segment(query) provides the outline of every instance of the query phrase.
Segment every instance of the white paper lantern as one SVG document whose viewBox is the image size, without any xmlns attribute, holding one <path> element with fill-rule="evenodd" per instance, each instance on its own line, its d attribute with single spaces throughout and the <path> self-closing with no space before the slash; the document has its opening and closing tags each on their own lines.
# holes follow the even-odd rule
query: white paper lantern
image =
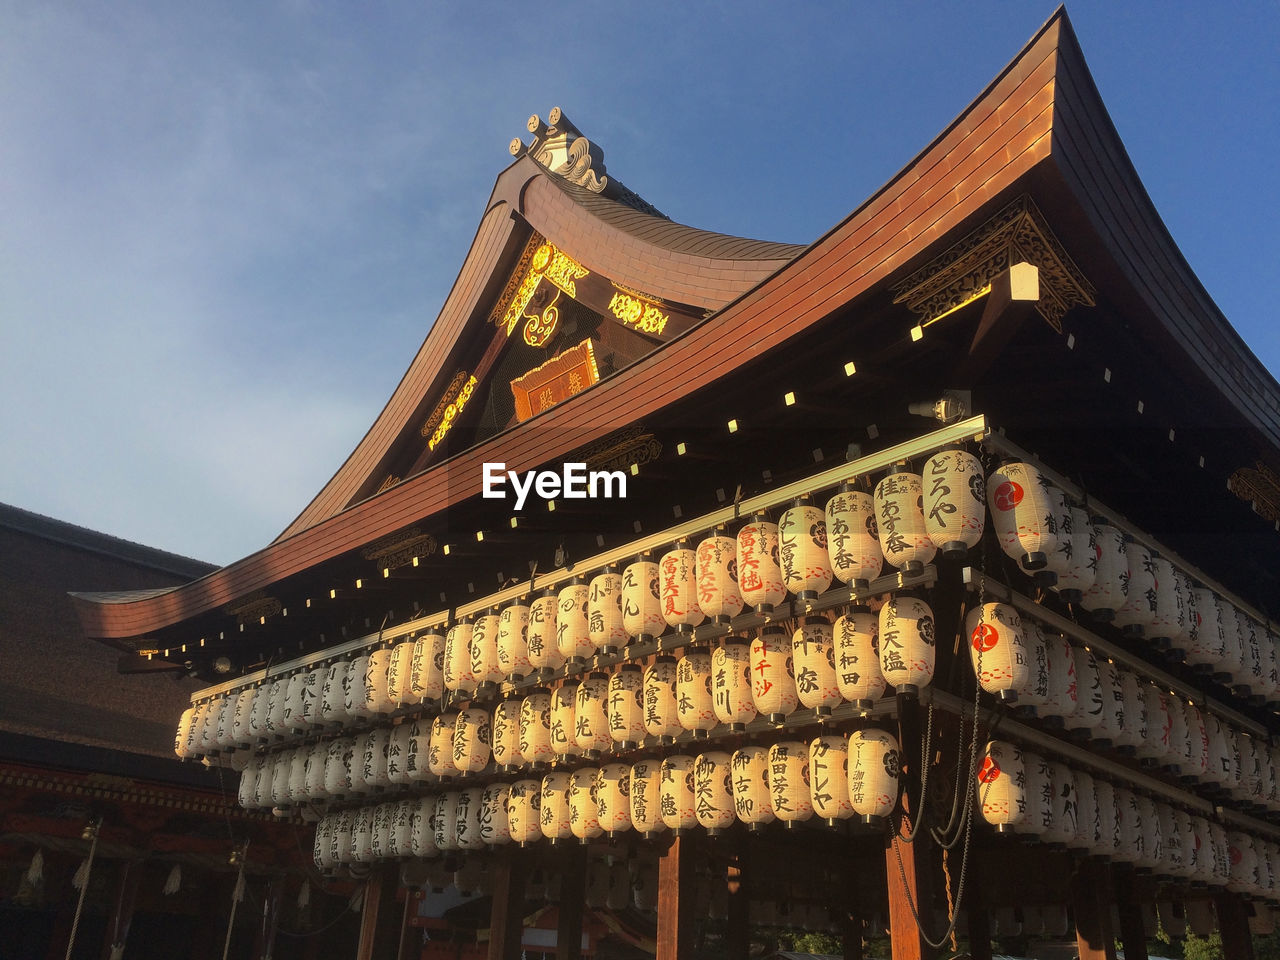
<svg viewBox="0 0 1280 960">
<path fill-rule="evenodd" d="M 531 602 L 527 639 L 527 650 L 532 668 L 544 674 L 556 670 L 565 662 L 559 650 L 558 635 L 558 593 L 548 589 Z"/>
<path fill-rule="evenodd" d="M 963 448 L 955 447 L 939 451 L 927 460 L 922 471 L 925 529 L 934 544 L 944 557 L 956 559 L 964 557 L 968 550 L 980 542 L 986 515 L 985 488 L 982 467 L 977 458 Z"/>
<path fill-rule="evenodd" d="M 927 532 L 923 513 L 923 486 L 920 475 L 899 470 L 888 475 L 877 484 L 874 497 L 879 540 L 885 561 L 909 574 L 922 573 L 923 565 L 932 561 L 938 550 Z"/>
<path fill-rule="evenodd" d="M 590 636 L 588 608 L 590 588 L 576 579 L 568 585 L 562 588 L 559 593 L 557 615 L 557 643 L 560 656 L 568 663 L 581 663 L 596 652 Z"/>
<path fill-rule="evenodd" d="M 600 653 L 612 654 L 629 641 L 624 625 L 622 602 L 622 577 L 615 569 L 611 569 L 593 578 L 589 586 L 588 609 L 588 625 L 591 642 Z"/>
<path fill-rule="evenodd" d="M 621 763 L 611 763 L 601 767 L 598 775 L 596 787 L 597 816 L 601 829 L 611 837 L 615 837 L 632 828 L 631 811 L 631 769 L 629 765 Z"/>
<path fill-rule="evenodd" d="M 876 825 L 892 814 L 897 804 L 900 772 L 900 751 L 897 739 L 885 731 L 874 728 L 865 728 L 851 732 L 848 741 L 848 787 L 850 802 L 856 815 L 865 823 Z"/>
<path fill-rule="evenodd" d="M 211 732 L 209 738 L 211 751 L 231 749 L 234 745 L 233 735 L 234 731 L 234 713 L 237 701 L 237 697 L 219 696 L 216 701 L 216 707 L 211 710 Z M 288 735 L 293 730 L 284 723 L 281 732 Z M 281 719 L 286 722 L 289 717 L 287 706 Z"/>
<path fill-rule="evenodd" d="M 694 779 L 694 756 L 672 755 L 664 758 L 660 764 L 659 787 L 659 801 L 662 819 L 667 828 L 677 833 L 698 826 L 695 810 Z"/>
<path fill-rule="evenodd" d="M 842 582 L 863 589 L 870 580 L 879 576 L 884 560 L 879 540 L 874 499 L 870 494 L 856 490 L 847 484 L 842 486 L 826 505 L 826 517 L 829 555 L 834 576 Z"/>
<path fill-rule="evenodd" d="M 1208 673 L 1226 657 L 1226 639 L 1223 626 L 1219 598 L 1210 590 L 1196 587 L 1192 591 L 1195 621 L 1193 630 L 1185 648 L 1186 662 Z"/>
<path fill-rule="evenodd" d="M 242 772 L 237 793 L 237 801 L 244 809 L 253 809 L 257 808 L 256 795 L 257 785 L 260 774 L 261 764 L 261 758 L 254 757 Z"/>
<path fill-rule="evenodd" d="M 645 738 L 643 683 L 643 672 L 638 664 L 623 664 L 609 677 L 607 691 L 607 719 L 610 738 L 623 750 L 633 749 Z"/>
<path fill-rule="evenodd" d="M 803 498 L 784 511 L 779 523 L 779 555 L 784 584 L 789 591 L 802 600 L 814 599 L 829 587 L 834 576 L 828 550 L 825 512 L 809 502 L 807 498 Z"/>
<path fill-rule="evenodd" d="M 778 526 L 766 520 L 763 514 L 758 515 L 740 529 L 736 537 L 739 586 L 745 603 L 759 613 L 768 612 L 785 599 L 786 591 L 779 559 Z"/>
<path fill-rule="evenodd" d="M 429 735 L 427 758 L 427 767 L 431 774 L 438 778 L 450 778 L 459 773 L 453 761 L 453 740 L 458 714 L 454 712 L 447 712 L 433 718 Z"/>
<path fill-rule="evenodd" d="M 757 713 L 751 693 L 750 646 L 747 641 L 736 637 L 729 637 L 712 653 L 712 680 L 713 706 L 716 718 L 721 723 L 728 724 L 731 730 L 740 731 L 756 717 Z"/>
<path fill-rule="evenodd" d="M 666 628 L 666 622 L 663 616 L 659 582 L 659 564 L 643 558 L 627 566 L 623 572 L 622 599 L 624 629 L 629 636 L 641 641 L 651 640 L 662 634 Z"/>
<path fill-rule="evenodd" d="M 1151 554 L 1156 590 L 1156 606 L 1146 634 L 1157 648 L 1166 649 L 1177 644 L 1184 636 L 1187 630 L 1187 603 L 1183 588 L 1190 582 L 1180 575 L 1171 563 L 1157 554 Z"/>
<path fill-rule="evenodd" d="M 300 670 L 291 674 L 286 680 L 285 706 L 282 720 L 287 731 L 297 732 L 307 726 L 302 714 L 303 688 L 307 672 Z M 218 745 L 226 750 L 234 744 L 234 711 L 238 701 L 238 695 L 233 692 L 229 697 L 223 700 L 224 715 L 220 719 Z"/>
<path fill-rule="evenodd" d="M 595 756 L 610 749 L 612 745 L 607 711 L 609 675 L 602 672 L 593 672 L 577 686 L 574 707 L 574 738 L 579 749 L 587 756 Z"/>
<path fill-rule="evenodd" d="M 570 775 L 564 772 L 553 772 L 543 778 L 541 786 L 541 827 L 544 837 L 553 840 L 563 840 L 572 837 L 571 814 L 569 799 Z"/>
<path fill-rule="evenodd" d="M 194 756 L 191 747 L 192 731 L 197 712 L 195 707 L 188 707 L 182 714 L 176 731 L 174 749 L 176 755 L 184 759 Z"/>
<path fill-rule="evenodd" d="M 372 813 L 372 844 L 373 860 L 385 860 L 391 857 L 390 847 L 392 827 L 392 810 L 394 804 L 383 803 L 373 808 Z"/>
<path fill-rule="evenodd" d="M 521 700 L 508 699 L 502 701 L 495 706 L 493 712 L 492 737 L 492 754 L 494 762 L 500 769 L 509 770 L 521 767 L 523 759 L 520 749 L 520 722 Z"/>
<path fill-rule="evenodd" d="M 434 832 L 432 824 L 436 803 L 436 796 L 429 795 L 407 801 L 410 805 L 410 849 L 412 857 L 425 859 L 438 856 L 439 850 L 435 843 Z"/>
<path fill-rule="evenodd" d="M 408 754 L 404 762 L 406 772 L 411 782 L 420 782 L 435 779 L 429 766 L 431 732 L 434 724 L 434 719 L 421 716 L 410 723 Z"/>
<path fill-rule="evenodd" d="M 674 657 L 663 655 L 655 658 L 654 663 L 644 670 L 643 687 L 645 728 L 649 737 L 673 739 L 681 733 L 676 692 L 677 684 L 677 664 Z"/>
<path fill-rule="evenodd" d="M 930 684 L 933 676 L 935 657 L 935 630 L 933 614 L 927 603 L 910 595 L 900 594 L 892 597 L 880 610 L 879 623 L 879 647 L 881 671 L 886 681 L 900 693 L 913 693 Z"/>
<path fill-rule="evenodd" d="M 1136 796 L 1138 820 L 1141 829 L 1142 847 L 1137 863 L 1140 868 L 1151 871 L 1161 870 L 1165 859 L 1164 840 L 1161 820 L 1155 803 L 1151 798 L 1144 796 Z"/>
<path fill-rule="evenodd" d="M 1148 736 L 1148 724 L 1141 682 L 1133 672 L 1116 668 L 1123 702 L 1123 707 L 1120 715 L 1121 727 L 1114 739 L 1114 744 L 1128 754 L 1133 754 Z"/>
<path fill-rule="evenodd" d="M 1058 578 L 1054 588 L 1064 602 L 1072 604 L 1080 603 L 1084 594 L 1094 583 L 1098 548 L 1095 530 L 1087 511 L 1079 507 L 1071 506 L 1068 513 L 1069 525 L 1059 528 L 1058 553 L 1065 554 L 1067 562 L 1058 572 Z"/>
<path fill-rule="evenodd" d="M 507 805 L 507 815 L 510 838 L 523 846 L 542 839 L 541 820 L 541 781 L 525 779 L 510 784 Z"/>
<path fill-rule="evenodd" d="M 1114 785 L 1104 780 L 1095 777 L 1094 790 L 1098 814 L 1097 844 L 1091 853 L 1109 860 L 1116 859 L 1120 847 L 1118 809 Z"/>
<path fill-rule="evenodd" d="M 1239 696 L 1264 700 L 1269 690 L 1265 676 L 1269 665 L 1266 660 L 1265 630 L 1250 616 L 1237 608 L 1236 612 L 1236 622 L 1243 653 L 1243 670 L 1236 678 L 1235 693 Z"/>
<path fill-rule="evenodd" d="M 848 760 L 849 752 L 848 742 L 843 736 L 828 735 L 812 739 L 809 744 L 809 780 L 810 796 L 814 814 L 833 824 L 837 820 L 847 819 L 855 816 L 849 793 Z"/>
<path fill-rule="evenodd" d="M 555 755 L 551 739 L 551 693 L 544 689 L 535 689 L 525 696 L 521 702 L 519 722 L 519 752 L 522 758 L 536 769 L 552 761 Z"/>
<path fill-rule="evenodd" d="M 667 624 L 680 630 L 689 631 L 703 621 L 704 617 L 697 600 L 696 553 L 681 541 L 675 548 L 664 555 L 659 562 L 659 585 L 663 616 Z"/>
<path fill-rule="evenodd" d="M 793 672 L 793 664 L 790 639 L 782 628 L 776 625 L 766 625 L 751 645 L 750 662 L 752 678 L 752 698 L 758 713 L 766 715 L 775 724 L 780 723 L 796 709 L 798 699 Z"/>
<path fill-rule="evenodd" d="M 864 606 L 855 606 L 847 613 L 837 619 L 833 627 L 833 640 L 837 682 L 842 699 L 851 702 L 861 710 L 867 711 L 883 696 L 886 684 L 880 669 L 878 646 L 879 617 Z"/>
<path fill-rule="evenodd" d="M 1248 697 L 1248 691 L 1243 685 L 1246 675 L 1246 664 L 1249 658 L 1249 654 L 1246 648 L 1247 630 L 1242 628 L 1242 621 L 1246 621 L 1231 602 L 1221 598 L 1219 612 L 1224 640 L 1224 651 L 1222 659 L 1214 665 L 1213 676 L 1214 680 L 1225 685 L 1237 685 L 1241 687 L 1238 695 Z"/>
<path fill-rule="evenodd" d="M 1072 508 L 1065 492 L 1045 479 L 1044 484 L 1049 512 L 1045 520 L 1045 527 L 1054 533 L 1057 543 L 1056 548 L 1044 552 L 1045 565 L 1037 569 L 1029 568 L 1026 554 L 1018 560 L 1020 568 L 1034 580 L 1037 585 L 1047 587 L 1056 587 L 1060 576 L 1070 575 L 1073 561 L 1072 556 L 1075 546 L 1071 538 L 1073 523 Z"/>
<path fill-rule="evenodd" d="M 530 674 L 533 668 L 528 649 L 528 636 L 531 611 L 530 606 L 521 601 L 504 607 L 500 616 L 497 643 L 497 653 L 499 669 L 507 679 L 519 680 Z"/>
<path fill-rule="evenodd" d="M 1187 876 L 1183 852 L 1183 834 L 1176 811 L 1168 803 L 1160 802 L 1156 806 L 1162 840 L 1162 860 L 1156 869 L 1158 876 L 1170 878 Z"/>
<path fill-rule="evenodd" d="M 704 736 L 718 724 L 713 703 L 711 654 L 703 648 L 689 648 L 677 663 L 676 686 L 677 717 L 682 728 L 693 732 L 695 736 Z"/>
<path fill-rule="evenodd" d="M 1031 685 L 1031 660 L 1023 634 L 1022 620 L 1015 607 L 1003 603 L 986 603 L 973 608 L 968 615 L 965 628 L 968 635 L 971 662 L 982 689 L 1008 702 L 1015 702 Z"/>
<path fill-rule="evenodd" d="M 735 751 L 731 758 L 732 785 L 735 814 L 738 819 L 755 829 L 776 819 L 770 800 L 768 748 L 761 746 L 750 745 Z"/>
<path fill-rule="evenodd" d="M 1190 735 L 1184 704 L 1173 694 L 1166 695 L 1161 691 L 1163 704 L 1168 714 L 1168 738 L 1162 762 L 1165 767 L 1176 773 L 1181 773 L 1181 768 L 1186 759 L 1187 745 Z"/>
<path fill-rule="evenodd" d="M 1158 604 L 1158 595 L 1155 564 L 1149 549 L 1138 541 L 1128 540 L 1125 545 L 1128 574 L 1125 586 L 1126 600 L 1116 612 L 1113 622 L 1120 627 L 1126 636 L 1144 636 L 1147 628 L 1154 621 Z"/>
<path fill-rule="evenodd" d="M 1100 847 L 1101 830 L 1098 817 L 1098 808 L 1094 778 L 1083 770 L 1074 770 L 1073 777 L 1077 799 L 1076 832 L 1075 839 L 1067 844 L 1072 848 L 1092 852 Z"/>
<path fill-rule="evenodd" d="M 705 616 L 715 622 L 727 623 L 742 610 L 744 601 L 738 584 L 737 573 L 737 543 L 735 539 L 719 534 L 705 538 L 698 546 L 696 552 L 696 571 L 698 604 Z"/>
<path fill-rule="evenodd" d="M 372 730 L 356 741 L 363 750 L 360 783 L 352 782 L 358 790 L 363 783 L 365 789 L 361 792 L 369 792 L 375 789 L 390 786 L 391 782 L 388 775 L 387 751 L 389 746 L 390 730 L 384 727 Z"/>
<path fill-rule="evenodd" d="M 347 736 L 328 741 L 325 769 L 324 791 L 326 795 L 332 798 L 338 798 L 348 795 L 352 792 L 351 777 L 355 746 L 355 739 Z M 262 806 L 262 797 L 260 793 L 258 806 Z"/>
<path fill-rule="evenodd" d="M 456 718 L 452 741 L 453 766 L 463 775 L 481 772 L 488 766 L 491 756 L 491 715 L 487 709 L 473 706 L 459 711 Z"/>
<path fill-rule="evenodd" d="M 469 620 L 450 626 L 446 636 L 443 675 L 444 686 L 448 691 L 463 694 L 475 693 L 476 681 L 472 673 L 471 643 L 473 627 Z"/>
<path fill-rule="evenodd" d="M 596 782 L 599 772 L 599 768 L 589 767 L 575 769 L 570 775 L 568 793 L 570 816 L 570 828 L 573 836 L 583 841 L 600 836 L 603 832 L 599 819 L 596 794 Z"/>
<path fill-rule="evenodd" d="M 1047 763 L 1043 757 L 1029 750 L 1023 749 L 1024 796 L 1027 808 L 1026 813 L 1014 826 L 1015 832 L 1042 837 L 1048 832 L 1053 816 L 1050 773 Z"/>
<path fill-rule="evenodd" d="M 1050 812 L 1042 838 L 1044 842 L 1069 847 L 1077 835 L 1078 798 L 1073 774 L 1067 764 L 1042 758 L 1042 762 L 1048 773 L 1047 781 L 1049 793 L 1047 800 Z"/>
<path fill-rule="evenodd" d="M 429 632 L 414 640 L 410 687 L 413 698 L 419 701 L 438 700 L 444 695 L 444 670 L 446 639 L 445 635 L 434 632 Z"/>
<path fill-rule="evenodd" d="M 278 739 L 289 733 L 284 724 L 286 707 L 287 679 L 278 677 L 271 681 L 268 690 L 268 705 L 266 715 L 266 724 L 268 739 Z M 200 741 L 201 745 L 208 753 L 216 747 L 216 734 L 222 703 L 221 698 L 210 703 L 205 719 Z M 350 666 L 344 682 L 344 702 L 347 714 L 351 716 L 350 687 Z"/>
<path fill-rule="evenodd" d="M 983 819 L 1000 831 L 1012 829 L 1028 818 L 1027 783 L 1023 752 L 1016 744 L 993 740 L 987 744 L 977 779 L 978 803 Z M 852 767 L 852 743 L 851 739 L 851 771 Z"/>
<path fill-rule="evenodd" d="M 364 679 L 365 687 L 365 705 L 371 714 L 385 714 L 393 712 L 398 706 L 389 685 L 389 674 L 393 651 L 389 648 L 380 648 L 371 652 Z"/>
<path fill-rule="evenodd" d="M 1167 697 L 1149 681 L 1140 683 L 1146 734 L 1136 746 L 1137 756 L 1153 766 L 1162 764 L 1169 755 L 1169 737 L 1172 726 L 1172 719 Z"/>
<path fill-rule="evenodd" d="M 352 860 L 361 863 L 368 863 L 373 861 L 373 807 L 361 807 L 355 811 L 352 824 L 351 839 Z"/>
<path fill-rule="evenodd" d="M 252 687 L 247 687 L 235 694 L 231 739 L 234 746 L 243 747 L 256 743 L 256 736 L 251 734 L 250 727 L 256 690 Z M 311 691 L 311 696 L 304 699 L 304 703 L 315 704 L 315 687 Z M 184 712 L 183 718 L 188 724 L 194 715 L 194 711 Z M 314 713 L 313 707 L 312 717 L 304 717 L 304 726 L 310 726 L 313 721 Z M 309 672 L 305 675 L 314 683 L 313 674 Z M 185 736 L 180 728 L 179 732 L 185 742 Z"/>
<path fill-rule="evenodd" d="M 1104 691 L 1097 661 L 1091 651 L 1083 647 L 1074 647 L 1073 652 L 1074 667 L 1076 676 L 1077 708 L 1067 722 L 1067 730 L 1099 731 L 1103 729 L 1105 722 L 1105 696 L 1110 691 Z"/>
<path fill-rule="evenodd" d="M 1038 711 L 1048 725 L 1061 728 L 1078 708 L 1077 678 L 1073 650 L 1069 641 L 1061 635 L 1042 633 L 1048 668 L 1049 682 L 1048 693 L 1044 704 Z"/>
<path fill-rule="evenodd" d="M 1137 865 L 1143 856 L 1143 830 L 1136 795 L 1126 787 L 1116 785 L 1114 793 L 1116 805 L 1118 829 L 1116 834 L 1119 841 L 1116 851 L 1116 857 L 1120 862 L 1131 863 Z"/>
<path fill-rule="evenodd" d="M 725 830 L 733 824 L 735 817 L 732 791 L 731 758 L 728 753 L 720 751 L 710 751 L 697 756 L 694 765 L 694 787 L 695 815 L 699 824 L 713 833 Z"/>
<path fill-rule="evenodd" d="M 1109 622 L 1126 601 L 1126 582 L 1128 575 L 1128 562 L 1124 535 L 1116 528 L 1108 524 L 1100 517 L 1090 519 L 1094 527 L 1096 560 L 1093 585 L 1083 593 L 1080 603 L 1097 621 Z"/>
<path fill-rule="evenodd" d="M 471 659 L 471 674 L 477 686 L 497 684 L 503 680 L 505 675 L 498 658 L 498 635 L 500 627 L 500 617 L 495 610 L 476 618 L 473 624 L 469 646 Z"/>
<path fill-rule="evenodd" d="M 408 763 L 410 752 L 412 747 L 413 723 L 407 721 L 391 727 L 387 750 L 387 777 L 392 784 L 407 784 L 413 781 L 410 775 Z"/>
<path fill-rule="evenodd" d="M 413 658 L 415 646 L 415 641 L 411 639 L 400 642 L 392 647 L 387 676 L 387 685 L 390 696 L 396 706 L 418 702 L 412 690 L 413 672 Z"/>
<path fill-rule="evenodd" d="M 1045 568 L 1049 554 L 1057 548 L 1058 533 L 1056 528 L 1048 481 L 1036 466 L 1021 462 L 1010 462 L 1002 465 L 987 479 L 987 493 L 993 525 L 1002 548 L 1008 556 L 1021 562 L 1025 569 L 1033 571 Z"/>
<path fill-rule="evenodd" d="M 459 849 L 457 833 L 457 809 L 461 791 L 450 791 L 437 795 L 434 809 L 431 820 L 435 845 L 440 851 L 445 852 Z"/>
<path fill-rule="evenodd" d="M 641 760 L 631 766 L 629 788 L 631 821 L 635 829 L 642 834 L 646 835 L 666 829 L 663 814 L 661 796 L 661 763 L 656 760 Z"/>
<path fill-rule="evenodd" d="M 578 684 L 576 681 L 567 681 L 551 693 L 551 748 L 558 759 L 578 755 L 582 752 L 578 745 L 576 735 L 576 700 Z"/>
<path fill-rule="evenodd" d="M 809 790 L 808 750 L 806 744 L 796 741 L 781 741 L 770 746 L 768 755 L 769 771 L 770 802 L 776 818 L 789 824 L 809 819 L 814 812 Z"/>
<path fill-rule="evenodd" d="M 813 709 L 818 716 L 829 716 L 833 708 L 841 703 L 842 699 L 836 675 L 832 624 L 824 617 L 816 615 L 801 617 L 799 626 L 792 636 L 793 667 L 799 703 L 805 707 Z"/>
<path fill-rule="evenodd" d="M 1194 704 L 1183 701 L 1182 705 L 1189 737 L 1184 745 L 1183 761 L 1180 766 L 1184 781 L 1192 782 L 1207 781 L 1210 767 L 1210 746 L 1209 735 L 1204 716 Z"/>
</svg>

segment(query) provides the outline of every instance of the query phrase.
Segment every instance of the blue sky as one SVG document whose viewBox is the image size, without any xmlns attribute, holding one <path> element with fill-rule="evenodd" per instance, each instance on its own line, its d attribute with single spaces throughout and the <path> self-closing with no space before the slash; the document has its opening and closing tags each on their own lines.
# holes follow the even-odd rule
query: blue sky
<svg viewBox="0 0 1280 960">
<path fill-rule="evenodd" d="M 794 242 L 813 241 L 888 179 L 975 97 L 1055 9 L 1051 2 L 920 4 L 645 3 L 540 5 L 391 3 L 72 4 L 0 2 L 0 501 L 220 564 L 265 547 L 332 475 L 380 410 L 430 327 L 460 265 L 511 138 L 524 133 L 524 118 L 559 105 L 605 153 L 609 171 L 678 221 L 733 234 Z M 1280 370 L 1276 148 L 1280 119 L 1280 3 L 1140 4 L 1089 1 L 1067 7 L 1101 92 L 1159 212 L 1212 296 L 1266 365 Z"/>
</svg>

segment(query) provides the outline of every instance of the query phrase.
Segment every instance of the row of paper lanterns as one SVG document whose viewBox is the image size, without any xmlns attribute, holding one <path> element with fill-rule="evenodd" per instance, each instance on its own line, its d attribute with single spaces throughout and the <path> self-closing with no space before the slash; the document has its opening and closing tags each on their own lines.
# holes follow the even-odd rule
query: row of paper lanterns
<svg viewBox="0 0 1280 960">
<path fill-rule="evenodd" d="M 976 780 L 977 802 L 983 819 L 997 828 L 1149 870 L 1157 874 L 1207 884 L 1266 899 L 1280 899 L 1280 843 L 1232 829 L 1138 793 L 1121 784 L 1114 784 L 1004 740 L 988 742 Z"/>
<path fill-rule="evenodd" d="M 326 870 L 339 864 L 408 857 L 426 858 L 456 850 L 480 850 L 513 842 L 526 844 L 542 840 L 586 840 L 633 831 L 646 835 L 668 830 L 725 830 L 738 821 L 757 827 L 776 821 L 795 823 L 818 817 L 832 822 L 856 818 L 876 824 L 893 812 L 898 798 L 899 752 L 895 737 L 879 729 L 864 729 L 849 734 L 744 747 L 734 752 L 712 751 L 696 755 L 676 754 L 661 759 L 552 772 L 542 778 L 473 786 L 331 813 L 317 825 L 315 852 L 317 866 Z M 240 787 L 242 802 L 255 790 L 242 785 L 253 780 L 250 766 Z"/>
</svg>

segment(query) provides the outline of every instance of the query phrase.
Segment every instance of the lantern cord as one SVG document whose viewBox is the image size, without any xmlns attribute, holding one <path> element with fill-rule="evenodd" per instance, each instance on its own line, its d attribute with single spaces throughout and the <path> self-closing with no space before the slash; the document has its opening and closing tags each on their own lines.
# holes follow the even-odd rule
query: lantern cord
<svg viewBox="0 0 1280 960">
<path fill-rule="evenodd" d="M 101 817 L 90 826 L 91 834 L 91 842 L 87 860 L 86 859 L 84 881 L 81 887 L 70 933 L 65 958 L 69 960 L 72 956 L 77 936 L 78 927 L 88 889 L 91 872 L 102 822 Z"/>
<path fill-rule="evenodd" d="M 900 822 L 896 836 L 905 843 L 910 844 L 914 842 L 926 822 L 925 807 L 930 767 L 929 761 L 932 745 L 932 739 L 934 724 L 934 706 L 931 700 L 928 708 L 926 724 L 926 733 L 923 741 L 921 755 L 921 786 L 919 804 L 915 807 L 917 814 L 917 822 L 910 828 L 909 833 L 903 832 Z"/>
</svg>

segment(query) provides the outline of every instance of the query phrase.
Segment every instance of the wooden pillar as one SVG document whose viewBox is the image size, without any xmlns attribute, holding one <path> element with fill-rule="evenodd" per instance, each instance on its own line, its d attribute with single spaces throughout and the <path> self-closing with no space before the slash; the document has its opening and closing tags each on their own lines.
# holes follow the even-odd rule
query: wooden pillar
<svg viewBox="0 0 1280 960">
<path fill-rule="evenodd" d="M 557 937 L 556 960 L 581 960 L 582 952 L 581 945 L 585 899 L 585 889 L 587 849 L 584 845 L 571 848 L 564 859 L 558 908 L 559 914 Z"/>
<path fill-rule="evenodd" d="M 423 897 L 422 891 L 413 885 L 405 888 L 405 900 L 397 956 L 398 960 L 419 960 L 422 949 L 422 934 L 420 928 L 413 924 L 413 919 L 417 916 L 419 904 Z"/>
<path fill-rule="evenodd" d="M 726 881 L 728 890 L 726 939 L 727 960 L 747 960 L 750 946 L 749 929 L 750 919 L 749 880 L 747 858 L 747 837 L 742 837 L 739 842 L 737 851 L 727 869 Z"/>
<path fill-rule="evenodd" d="M 672 837 L 660 857 L 658 879 L 657 960 L 693 960 L 693 943 L 692 939 L 695 916 L 694 869 L 697 852 L 693 836 Z"/>
<path fill-rule="evenodd" d="M 895 842 L 891 834 L 886 840 L 885 854 L 892 960 L 922 960 L 934 953 L 924 941 L 915 914 L 927 925 L 932 915 L 933 872 L 928 830 L 920 830 L 913 843 Z M 910 806 L 920 801 L 921 779 L 920 759 L 922 744 L 919 703 L 916 698 L 899 694 L 897 698 L 901 755 L 902 803 L 901 831 L 909 834 L 916 820 L 916 811 Z"/>
<path fill-rule="evenodd" d="M 1113 865 L 1112 870 L 1112 896 L 1116 905 L 1119 922 L 1119 936 L 1126 960 L 1148 960 L 1145 929 L 1138 899 L 1135 895 L 1136 877 L 1133 868 L 1127 865 Z"/>
<path fill-rule="evenodd" d="M 395 895 L 398 884 L 398 874 L 393 865 L 378 865 L 372 869 L 366 883 L 357 949 L 356 960 L 386 960 L 398 946 L 398 916 L 395 907 Z"/>
<path fill-rule="evenodd" d="M 1111 924 L 1109 901 L 1105 899 L 1107 887 L 1108 874 L 1107 865 L 1101 861 L 1087 860 L 1080 864 L 1071 881 L 1071 901 L 1075 920 L 1079 960 L 1116 960 L 1115 939 Z"/>
<path fill-rule="evenodd" d="M 1243 900 L 1238 894 L 1222 891 L 1216 895 L 1215 901 L 1222 944 L 1224 960 L 1254 960 L 1252 938 L 1248 922 L 1248 909 Z"/>
<path fill-rule="evenodd" d="M 126 860 L 119 861 L 113 907 L 104 934 L 101 955 L 102 960 L 109 960 L 114 944 L 126 944 L 134 912 L 138 885 L 142 868 L 140 861 Z"/>
<path fill-rule="evenodd" d="M 525 885 L 528 865 L 521 851 L 507 850 L 495 861 L 493 871 L 493 891 L 490 918 L 488 960 L 519 960 L 522 950 Z"/>
</svg>

